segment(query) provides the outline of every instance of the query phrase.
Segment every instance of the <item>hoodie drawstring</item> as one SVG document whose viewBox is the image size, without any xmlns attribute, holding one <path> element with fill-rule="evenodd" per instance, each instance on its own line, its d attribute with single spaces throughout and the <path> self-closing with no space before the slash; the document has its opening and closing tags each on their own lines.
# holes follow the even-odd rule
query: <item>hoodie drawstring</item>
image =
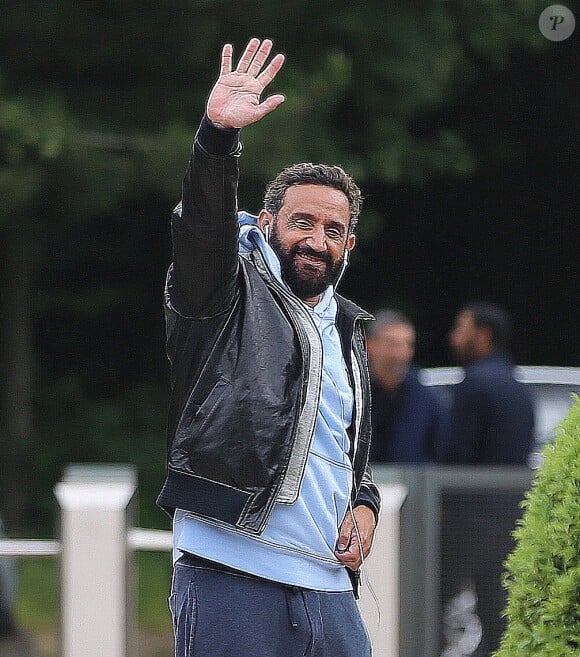
<svg viewBox="0 0 580 657">
<path fill-rule="evenodd" d="M 294 629 L 298 628 L 298 622 L 296 618 L 294 606 L 299 591 L 299 587 L 285 587 L 285 593 L 286 601 L 290 623 L 291 627 Z"/>
</svg>

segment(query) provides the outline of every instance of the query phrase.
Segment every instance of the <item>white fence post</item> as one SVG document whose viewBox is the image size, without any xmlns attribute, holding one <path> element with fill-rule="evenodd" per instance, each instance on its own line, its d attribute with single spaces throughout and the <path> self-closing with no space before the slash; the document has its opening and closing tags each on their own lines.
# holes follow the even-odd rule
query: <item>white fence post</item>
<svg viewBox="0 0 580 657">
<path fill-rule="evenodd" d="M 380 521 L 375 534 L 372 551 L 365 563 L 361 589 L 360 608 L 373 644 L 373 656 L 378 657 L 399 657 L 399 588 L 400 515 L 401 507 L 407 495 L 406 487 L 399 484 L 379 484 L 381 498 L 381 510 Z M 373 591 L 368 588 L 367 579 Z"/>
<path fill-rule="evenodd" d="M 137 485 L 136 472 L 129 465 L 70 465 L 65 471 L 63 479 L 54 489 L 61 508 L 62 556 L 61 560 L 62 612 L 62 657 L 134 657 L 136 653 L 135 588 L 136 578 L 127 537 Z"/>
</svg>

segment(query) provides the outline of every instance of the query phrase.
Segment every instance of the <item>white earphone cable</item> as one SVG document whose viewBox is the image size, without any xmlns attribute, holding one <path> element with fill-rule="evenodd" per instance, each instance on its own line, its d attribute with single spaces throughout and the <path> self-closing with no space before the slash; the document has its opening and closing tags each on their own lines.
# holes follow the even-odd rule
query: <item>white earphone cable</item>
<svg viewBox="0 0 580 657">
<path fill-rule="evenodd" d="M 376 627 L 369 633 L 372 644 L 380 631 L 382 621 L 379 601 L 376 593 L 371 583 L 365 568 L 364 569 L 365 559 L 362 540 L 354 512 L 351 499 L 349 501 L 349 507 L 352 519 L 353 519 L 353 525 L 360 552 L 361 564 L 360 568 L 361 576 L 361 584 L 365 584 L 368 589 L 376 609 L 376 616 L 377 618 Z"/>
</svg>

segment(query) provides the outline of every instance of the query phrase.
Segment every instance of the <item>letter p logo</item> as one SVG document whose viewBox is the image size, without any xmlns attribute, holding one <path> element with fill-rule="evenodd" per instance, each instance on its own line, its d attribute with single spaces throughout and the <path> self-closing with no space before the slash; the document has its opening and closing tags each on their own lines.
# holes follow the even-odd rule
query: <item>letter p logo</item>
<svg viewBox="0 0 580 657">
<path fill-rule="evenodd" d="M 562 5 L 551 5 L 542 12 L 539 18 L 539 28 L 544 37 L 552 41 L 562 41 L 571 36 L 575 28 L 575 17 L 571 10 Z"/>
</svg>

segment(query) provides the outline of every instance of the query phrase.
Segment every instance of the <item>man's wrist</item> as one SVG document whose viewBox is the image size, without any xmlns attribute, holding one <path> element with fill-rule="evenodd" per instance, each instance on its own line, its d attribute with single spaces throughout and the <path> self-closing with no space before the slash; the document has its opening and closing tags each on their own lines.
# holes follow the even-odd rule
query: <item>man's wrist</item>
<svg viewBox="0 0 580 657">
<path fill-rule="evenodd" d="M 204 115 L 196 135 L 196 140 L 203 149 L 211 155 L 218 156 L 228 156 L 238 151 L 240 146 L 239 138 L 240 130 L 235 128 L 229 129 L 219 127 L 212 123 L 208 117 Z"/>
<path fill-rule="evenodd" d="M 366 506 L 369 510 L 373 512 L 375 519 L 375 524 L 378 524 L 379 516 L 379 509 L 374 502 L 369 499 L 362 499 L 358 498 L 354 503 L 353 507 L 355 509 L 360 506 Z"/>
</svg>

